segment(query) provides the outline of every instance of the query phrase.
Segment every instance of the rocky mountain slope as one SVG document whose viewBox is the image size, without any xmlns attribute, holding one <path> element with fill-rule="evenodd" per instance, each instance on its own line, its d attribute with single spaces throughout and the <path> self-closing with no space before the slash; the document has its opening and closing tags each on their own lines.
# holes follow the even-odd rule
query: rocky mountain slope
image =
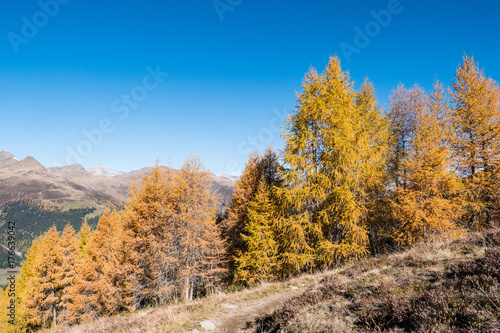
<svg viewBox="0 0 500 333">
<path fill-rule="evenodd" d="M 129 194 L 129 183 L 135 181 L 140 181 L 143 175 L 148 172 L 150 168 L 145 168 L 126 173 L 109 169 L 101 164 L 95 166 L 87 170 L 79 164 L 74 164 L 67 166 L 46 168 L 34 158 L 30 157 L 20 160 L 7 151 L 1 151 L 0 156 L 0 206 L 6 202 L 27 198 L 57 204 L 78 201 L 90 201 L 98 203 L 118 203 L 126 201 Z M 234 188 L 234 180 L 224 177 L 218 177 L 212 174 L 211 188 L 220 194 L 222 204 L 228 202 Z"/>
<path fill-rule="evenodd" d="M 38 201 L 49 202 L 55 204 L 77 201 L 110 202 L 116 202 L 120 199 L 101 191 L 89 187 L 84 184 L 72 181 L 52 173 L 32 157 L 27 157 L 22 160 L 12 157 L 8 157 L 0 160 L 0 206 L 9 201 L 21 200 L 25 198 L 30 198 Z"/>
</svg>

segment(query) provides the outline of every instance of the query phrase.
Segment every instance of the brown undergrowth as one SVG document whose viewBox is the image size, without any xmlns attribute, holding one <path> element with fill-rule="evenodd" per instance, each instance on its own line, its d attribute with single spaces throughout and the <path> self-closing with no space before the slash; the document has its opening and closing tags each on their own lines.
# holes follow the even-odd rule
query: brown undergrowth
<svg viewBox="0 0 500 333">
<path fill-rule="evenodd" d="M 500 332 L 500 230 L 493 230 L 483 233 L 471 234 L 459 240 L 448 242 L 421 244 L 403 253 L 372 258 L 349 265 L 323 279 L 315 286 L 289 301 L 273 313 L 261 316 L 255 324 L 257 332 L 452 332 Z"/>
<path fill-rule="evenodd" d="M 200 327 L 201 320 L 211 320 L 216 326 L 215 332 L 414 332 L 500 332 L 500 228 L 481 233 L 471 233 L 458 240 L 423 243 L 403 252 L 364 259 L 326 272 L 300 276 L 285 282 L 267 283 L 237 291 L 222 293 L 189 303 L 140 311 L 128 315 L 100 319 L 95 322 L 59 331 L 64 332 L 194 332 L 207 332 Z M 229 309 L 222 307 L 223 302 L 237 305 L 238 309 Z M 233 323 L 239 327 L 227 327 L 227 323 Z"/>
</svg>

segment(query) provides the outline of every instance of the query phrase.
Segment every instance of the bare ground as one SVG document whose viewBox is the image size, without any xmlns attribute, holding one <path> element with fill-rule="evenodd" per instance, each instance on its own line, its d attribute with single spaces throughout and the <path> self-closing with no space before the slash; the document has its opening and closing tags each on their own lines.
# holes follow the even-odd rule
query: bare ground
<svg viewBox="0 0 500 333">
<path fill-rule="evenodd" d="M 237 333 L 245 332 L 243 333 L 254 332 L 255 329 L 254 324 L 256 318 L 262 315 L 275 311 L 288 300 L 293 297 L 299 295 L 302 291 L 300 289 L 292 289 L 290 288 L 278 293 L 261 298 L 244 302 L 235 302 L 238 308 L 234 308 L 228 313 L 216 313 L 212 321 L 216 326 L 216 331 L 220 332 Z"/>
<path fill-rule="evenodd" d="M 192 302 L 151 309 L 141 310 L 134 313 L 100 319 L 94 322 L 73 327 L 58 330 L 54 332 L 65 333 L 105 333 L 116 332 L 139 333 L 148 332 L 183 333 L 197 332 L 201 333 L 212 332 L 243 332 L 248 333 L 257 331 L 255 324 L 257 318 L 262 315 L 271 313 L 282 306 L 288 300 L 303 293 L 308 287 L 314 285 L 325 276 L 326 272 L 312 275 L 306 274 L 285 282 L 263 283 L 254 287 L 235 292 L 226 293 L 222 292 L 203 299 Z M 200 324 L 205 321 L 209 321 L 215 325 L 215 330 L 204 329 Z"/>
</svg>

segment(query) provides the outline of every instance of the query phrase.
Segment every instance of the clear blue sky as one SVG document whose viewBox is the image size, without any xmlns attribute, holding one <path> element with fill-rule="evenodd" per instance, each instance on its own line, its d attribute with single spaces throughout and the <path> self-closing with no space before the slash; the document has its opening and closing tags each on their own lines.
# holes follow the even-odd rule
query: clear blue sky
<svg viewBox="0 0 500 333">
<path fill-rule="evenodd" d="M 0 12 L 0 150 L 7 149 L 22 159 L 30 154 L 48 167 L 78 161 L 87 168 L 100 162 L 111 168 L 126 171 L 152 165 L 157 157 L 179 167 L 188 154 L 197 152 L 208 168 L 215 173 L 235 173 L 243 167 L 252 146 L 263 149 L 272 142 L 275 147 L 282 147 L 279 127 L 283 110 L 289 112 L 295 107 L 295 92 L 300 90 L 303 77 L 311 65 L 322 71 L 331 55 L 339 54 L 344 69 L 348 69 L 358 88 L 365 75 L 373 81 L 381 104 L 386 106 L 390 92 L 400 82 L 410 85 L 417 82 L 428 91 L 437 77 L 448 86 L 464 53 L 473 54 L 488 76 L 500 81 L 500 3 L 496 1 L 463 1 L 397 0 L 319 1 L 218 0 L 216 9 L 212 0 L 131 1 L 59 0 L 57 9 L 53 0 L 35 1 L 2 1 Z M 169 75 L 156 80 L 146 76 L 156 69 Z M 389 11 L 390 17 L 382 15 L 378 24 L 371 12 Z M 372 36 L 356 39 L 356 27 Z M 345 54 L 346 44 L 357 48 L 357 53 Z M 134 92 L 136 96 L 127 102 L 121 99 Z M 90 141 L 82 131 L 93 133 Z"/>
</svg>

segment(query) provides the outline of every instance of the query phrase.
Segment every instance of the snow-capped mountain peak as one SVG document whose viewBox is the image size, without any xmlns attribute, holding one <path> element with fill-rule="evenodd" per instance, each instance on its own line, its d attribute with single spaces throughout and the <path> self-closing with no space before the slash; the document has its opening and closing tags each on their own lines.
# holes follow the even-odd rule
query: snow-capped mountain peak
<svg viewBox="0 0 500 333">
<path fill-rule="evenodd" d="M 119 175 L 124 174 L 124 172 L 113 170 L 108 168 L 102 164 L 98 164 L 88 169 L 89 172 L 97 176 L 112 177 L 118 176 Z"/>
<path fill-rule="evenodd" d="M 7 150 L 4 150 L 0 152 L 0 161 L 8 160 L 9 159 L 13 159 L 19 161 L 19 159 Z"/>
<path fill-rule="evenodd" d="M 240 176 L 238 175 L 233 175 L 224 173 L 221 173 L 217 174 L 218 177 L 227 179 L 233 181 L 239 180 Z"/>
</svg>

